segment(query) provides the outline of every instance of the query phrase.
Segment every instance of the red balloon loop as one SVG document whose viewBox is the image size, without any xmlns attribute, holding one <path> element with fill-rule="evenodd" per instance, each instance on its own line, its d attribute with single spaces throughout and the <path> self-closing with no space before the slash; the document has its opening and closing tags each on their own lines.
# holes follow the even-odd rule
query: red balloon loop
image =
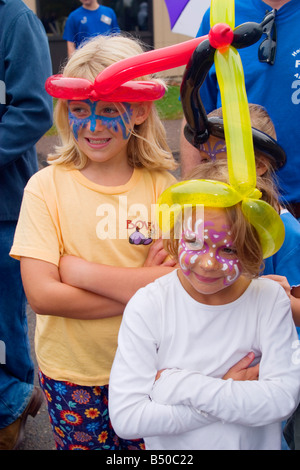
<svg viewBox="0 0 300 470">
<path fill-rule="evenodd" d="M 55 75 L 48 78 L 45 85 L 46 90 L 52 97 L 68 100 L 81 100 L 90 99 L 94 101 L 121 102 L 129 102 L 152 101 L 161 99 L 165 93 L 165 89 L 164 85 L 158 82 L 150 81 L 140 81 L 136 80 L 128 81 L 109 93 L 104 93 L 99 86 L 95 90 L 95 85 L 86 79 L 69 77 L 64 77 L 61 75 Z"/>
<path fill-rule="evenodd" d="M 101 89 L 102 93 L 110 93 L 124 83 L 138 77 L 159 72 L 181 66 L 187 64 L 191 57 L 196 47 L 203 41 L 209 37 L 206 35 L 174 45 L 159 49 L 148 51 L 138 55 L 121 60 L 104 69 L 95 79 L 95 90 Z"/>
<path fill-rule="evenodd" d="M 234 33 L 231 27 L 228 25 L 224 23 L 218 23 L 212 27 L 208 35 L 210 44 L 213 48 L 221 50 L 226 49 L 230 46 L 233 41 L 234 37 Z"/>
</svg>

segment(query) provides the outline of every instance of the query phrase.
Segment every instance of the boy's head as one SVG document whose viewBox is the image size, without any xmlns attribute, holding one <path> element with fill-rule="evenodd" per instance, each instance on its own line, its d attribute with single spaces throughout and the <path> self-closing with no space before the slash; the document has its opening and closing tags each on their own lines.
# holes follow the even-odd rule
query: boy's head
<svg viewBox="0 0 300 470">
<path fill-rule="evenodd" d="M 269 171 L 274 171 L 284 165 L 286 157 L 282 148 L 277 144 L 275 128 L 271 119 L 266 110 L 261 106 L 254 104 L 249 104 L 250 117 L 251 121 L 256 162 L 257 174 L 262 175 Z M 217 160 L 221 158 L 226 158 L 226 147 L 224 135 L 224 130 L 222 108 L 219 108 L 211 112 L 208 116 L 210 135 L 209 139 L 203 144 L 201 144 L 199 149 L 202 162 L 213 160 Z"/>
</svg>

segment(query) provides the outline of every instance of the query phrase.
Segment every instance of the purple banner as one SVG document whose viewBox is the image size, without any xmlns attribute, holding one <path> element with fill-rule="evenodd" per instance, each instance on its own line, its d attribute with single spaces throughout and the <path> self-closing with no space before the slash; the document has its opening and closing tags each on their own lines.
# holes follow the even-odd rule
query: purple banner
<svg viewBox="0 0 300 470">
<path fill-rule="evenodd" d="M 190 0 L 165 0 L 169 15 L 170 18 L 171 28 L 172 29 L 180 16 L 185 7 L 189 1 Z"/>
</svg>

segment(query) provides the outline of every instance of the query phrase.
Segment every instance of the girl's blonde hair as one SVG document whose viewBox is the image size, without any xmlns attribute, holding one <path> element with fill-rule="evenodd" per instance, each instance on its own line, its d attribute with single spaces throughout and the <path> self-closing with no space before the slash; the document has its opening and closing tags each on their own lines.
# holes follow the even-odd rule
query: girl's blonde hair
<svg viewBox="0 0 300 470">
<path fill-rule="evenodd" d="M 235 204 L 235 206 L 224 208 L 231 228 L 232 238 L 234 244 L 237 252 L 237 256 L 242 266 L 242 270 L 244 275 L 250 278 L 258 277 L 263 269 L 263 252 L 258 234 L 255 229 L 245 217 L 241 208 L 241 203 Z M 187 179 L 211 179 L 229 184 L 227 160 L 219 160 L 206 162 L 199 165 L 188 175 Z M 257 183 L 256 187 L 263 193 L 262 199 L 269 203 L 275 210 L 279 211 L 276 187 L 272 181 L 261 177 L 257 177 Z M 164 241 L 166 250 L 174 257 L 177 258 L 179 240 L 173 235 L 178 232 L 178 227 L 175 226 L 171 233 L 170 238 Z"/>
<path fill-rule="evenodd" d="M 84 78 L 93 82 L 99 73 L 112 64 L 121 60 L 140 54 L 145 51 L 137 40 L 119 35 L 114 36 L 98 36 L 83 44 L 71 57 L 64 68 L 63 73 L 64 77 Z M 142 167 L 159 170 L 174 170 L 177 166 L 167 142 L 165 129 L 158 115 L 155 105 L 152 104 L 150 114 L 142 124 L 135 126 L 128 143 L 128 161 L 134 167 Z M 69 124 L 67 101 L 59 99 L 55 107 L 54 116 L 55 123 L 61 139 L 62 145 L 56 147 L 56 153 L 48 156 L 48 162 L 54 164 L 63 164 L 80 170 L 87 164 L 87 158 L 79 149 Z M 160 79 L 147 76 L 137 78 L 141 80 L 152 80 L 164 83 Z"/>
</svg>

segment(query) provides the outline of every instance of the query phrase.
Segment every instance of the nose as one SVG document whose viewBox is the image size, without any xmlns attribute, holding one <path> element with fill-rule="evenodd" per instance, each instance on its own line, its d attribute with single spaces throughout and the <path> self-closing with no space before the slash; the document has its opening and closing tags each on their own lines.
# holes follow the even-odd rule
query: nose
<svg viewBox="0 0 300 470">
<path fill-rule="evenodd" d="M 96 118 L 92 116 L 90 122 L 90 131 L 93 132 L 97 131 L 101 131 L 106 127 L 104 123 L 103 123 L 101 119 L 96 119 Z"/>
<path fill-rule="evenodd" d="M 216 258 L 216 256 L 214 252 L 209 250 L 208 252 L 204 253 L 200 256 L 200 263 L 201 267 L 207 270 L 213 271 L 219 269 L 219 262 Z"/>
</svg>

